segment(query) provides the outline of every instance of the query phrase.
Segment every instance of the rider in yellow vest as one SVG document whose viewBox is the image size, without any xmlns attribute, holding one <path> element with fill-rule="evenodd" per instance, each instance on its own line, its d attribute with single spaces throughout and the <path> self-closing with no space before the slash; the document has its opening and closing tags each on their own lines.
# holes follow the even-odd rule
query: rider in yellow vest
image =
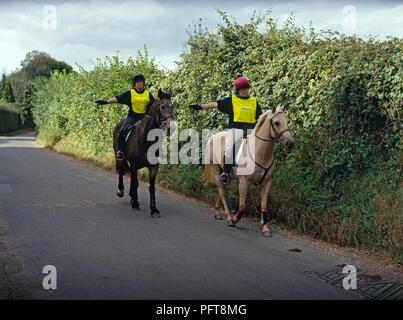
<svg viewBox="0 0 403 320">
<path fill-rule="evenodd" d="M 229 122 L 228 127 L 231 131 L 226 142 L 225 151 L 224 171 L 220 177 L 220 182 L 226 185 L 229 181 L 229 174 L 234 161 L 235 154 L 234 149 L 235 144 L 239 142 L 242 138 L 244 133 L 247 129 L 253 129 L 256 123 L 256 121 L 262 113 L 261 107 L 255 98 L 249 96 L 249 90 L 250 86 L 248 80 L 240 76 L 234 83 L 235 95 L 207 104 L 193 104 L 188 107 L 196 110 L 217 108 L 221 111 L 229 115 Z"/>
<path fill-rule="evenodd" d="M 95 102 L 101 105 L 116 103 L 127 104 L 130 108 L 128 115 L 119 132 L 118 141 L 118 150 L 116 154 L 116 160 L 124 160 L 124 155 L 125 139 L 124 134 L 125 130 L 132 124 L 142 119 L 147 112 L 149 107 L 153 104 L 154 98 L 152 94 L 144 89 L 145 83 L 145 78 L 143 74 L 138 73 L 133 76 L 133 89 L 126 91 L 120 95 L 105 101 L 106 100 L 99 100 Z"/>
</svg>

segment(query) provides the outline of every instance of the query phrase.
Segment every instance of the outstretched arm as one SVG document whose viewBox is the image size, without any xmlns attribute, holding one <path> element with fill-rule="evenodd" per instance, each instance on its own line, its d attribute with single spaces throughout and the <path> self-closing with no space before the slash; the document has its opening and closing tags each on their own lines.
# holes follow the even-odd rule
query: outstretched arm
<svg viewBox="0 0 403 320">
<path fill-rule="evenodd" d="M 217 108 L 218 106 L 217 102 L 213 101 L 215 102 L 212 102 L 208 104 L 202 104 L 201 107 L 203 109 L 210 109 Z"/>
<path fill-rule="evenodd" d="M 107 104 L 111 104 L 119 102 L 118 101 L 116 97 L 109 99 L 105 102 L 107 102 Z"/>
<path fill-rule="evenodd" d="M 106 100 L 98 100 L 95 102 L 99 105 L 101 105 L 110 104 L 117 103 L 118 101 L 116 97 Z"/>
<path fill-rule="evenodd" d="M 208 104 L 194 104 L 187 106 L 190 108 L 194 110 L 210 109 L 217 108 L 218 106 L 217 102 L 212 102 Z"/>
</svg>

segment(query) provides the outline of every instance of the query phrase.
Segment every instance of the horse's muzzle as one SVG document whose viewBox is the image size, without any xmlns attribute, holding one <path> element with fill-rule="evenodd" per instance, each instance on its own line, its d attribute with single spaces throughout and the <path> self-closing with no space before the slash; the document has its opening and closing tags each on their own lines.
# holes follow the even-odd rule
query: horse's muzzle
<svg viewBox="0 0 403 320">
<path fill-rule="evenodd" d="M 165 136 L 169 136 L 174 132 L 176 128 L 173 120 L 168 120 L 164 122 L 162 128 L 163 126 Z"/>
<path fill-rule="evenodd" d="M 291 151 L 291 150 L 293 147 L 295 143 L 293 140 L 287 140 L 285 144 L 285 146 L 287 150 L 287 151 Z"/>
</svg>

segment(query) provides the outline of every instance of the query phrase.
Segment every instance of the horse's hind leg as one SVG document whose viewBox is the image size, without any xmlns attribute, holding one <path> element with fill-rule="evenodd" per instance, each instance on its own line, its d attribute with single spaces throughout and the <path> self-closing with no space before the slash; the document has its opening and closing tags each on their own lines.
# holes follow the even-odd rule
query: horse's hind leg
<svg viewBox="0 0 403 320">
<path fill-rule="evenodd" d="M 215 208 L 215 212 L 214 217 L 219 220 L 222 220 L 223 218 L 222 213 L 221 215 L 220 211 L 221 201 L 220 196 L 218 193 L 216 203 L 214 207 Z"/>
<path fill-rule="evenodd" d="M 156 206 L 155 193 L 155 183 L 156 177 L 158 170 L 158 165 L 153 166 L 149 167 L 149 185 L 150 201 L 151 217 L 158 218 L 160 218 L 160 212 L 157 208 Z"/>
<path fill-rule="evenodd" d="M 239 186 L 239 209 L 237 214 L 232 220 L 232 221 L 234 225 L 239 222 L 242 218 L 245 212 L 246 208 L 246 201 L 247 193 L 249 186 L 247 180 L 241 177 L 240 179 Z"/>
<path fill-rule="evenodd" d="M 137 176 L 137 169 L 133 168 L 131 171 L 131 177 L 130 190 L 129 194 L 131 198 L 130 203 L 132 208 L 135 209 L 140 210 L 140 208 L 138 200 L 138 188 L 139 184 Z"/>
</svg>

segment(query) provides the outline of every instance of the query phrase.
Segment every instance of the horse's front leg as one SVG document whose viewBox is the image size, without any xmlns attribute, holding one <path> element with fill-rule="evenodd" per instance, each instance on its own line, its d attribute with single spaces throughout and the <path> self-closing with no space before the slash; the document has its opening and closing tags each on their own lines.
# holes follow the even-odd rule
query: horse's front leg
<svg viewBox="0 0 403 320">
<path fill-rule="evenodd" d="M 158 170 L 158 163 L 157 165 L 149 167 L 149 183 L 150 201 L 151 217 L 158 218 L 160 218 L 160 211 L 156 208 L 155 189 L 155 183 L 156 177 Z"/>
<path fill-rule="evenodd" d="M 268 194 L 272 184 L 272 177 L 269 177 L 267 180 L 263 181 L 262 185 L 261 186 L 261 216 L 262 232 L 263 236 L 268 237 L 272 237 L 273 234 L 271 229 L 269 228 L 268 221 L 267 205 L 268 201 Z"/>
<path fill-rule="evenodd" d="M 244 176 L 240 178 L 239 185 L 239 208 L 238 212 L 236 216 L 232 218 L 232 222 L 234 225 L 240 221 L 245 213 L 246 209 L 246 199 L 247 193 L 249 186 L 250 185 L 245 176 Z"/>
<path fill-rule="evenodd" d="M 118 185 L 118 189 L 116 193 L 118 197 L 123 197 L 124 195 L 124 187 L 123 178 L 123 174 L 119 173 Z"/>
<path fill-rule="evenodd" d="M 137 176 L 137 168 L 133 168 L 131 171 L 131 175 L 130 192 L 129 194 L 131 198 L 130 203 L 133 209 L 141 210 L 140 209 L 140 208 L 138 200 L 138 188 L 139 184 Z"/>
</svg>

